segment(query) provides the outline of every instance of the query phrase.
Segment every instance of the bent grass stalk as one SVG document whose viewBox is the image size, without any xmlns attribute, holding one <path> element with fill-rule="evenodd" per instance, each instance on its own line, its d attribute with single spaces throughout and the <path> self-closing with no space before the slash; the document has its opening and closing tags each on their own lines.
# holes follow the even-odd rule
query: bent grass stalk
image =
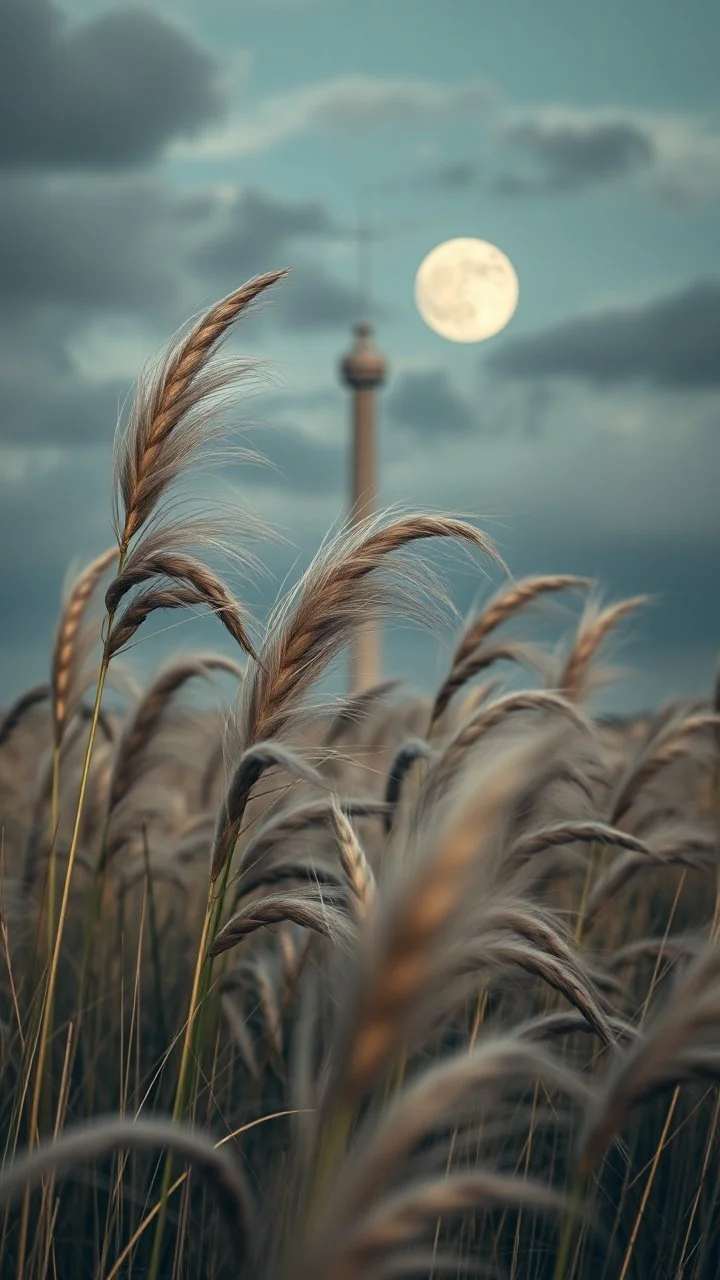
<svg viewBox="0 0 720 1280">
<path fill-rule="evenodd" d="M 93 747 L 101 703 L 109 662 L 104 656 L 100 672 L 93 711 L 89 736 L 82 770 L 79 794 L 55 936 L 43 1004 L 34 1085 L 32 1095 L 28 1143 L 31 1149 L 37 1136 L 39 1110 L 45 1069 L 51 1033 L 50 1020 L 58 972 L 60 954 L 68 906 L 71 881 L 79 839 L 79 835 Z M 30 1194 L 28 1190 L 23 1199 L 18 1256 L 18 1280 L 23 1280 L 29 1219 Z"/>
<path fill-rule="evenodd" d="M 66 868 L 63 889 L 53 944 L 47 981 L 42 1006 L 38 1049 L 31 1105 L 28 1144 L 31 1150 L 38 1134 L 38 1120 L 45 1068 L 52 1031 L 51 1022 L 61 949 L 68 908 L 71 881 L 78 845 L 93 749 L 106 679 L 110 662 L 109 642 L 115 613 L 108 613 L 106 624 L 106 636 L 81 776 L 78 799 Z M 17 1280 L 24 1280 L 24 1274 L 29 1222 L 30 1192 L 26 1191 L 23 1199 L 18 1250 Z M 122 571 L 127 549 L 121 548 L 117 573 Z"/>
</svg>

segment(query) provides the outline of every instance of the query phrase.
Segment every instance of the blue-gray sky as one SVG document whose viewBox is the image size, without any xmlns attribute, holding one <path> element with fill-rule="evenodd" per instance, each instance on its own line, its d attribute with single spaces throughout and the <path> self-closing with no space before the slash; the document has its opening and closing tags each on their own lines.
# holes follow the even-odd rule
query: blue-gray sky
<svg viewBox="0 0 720 1280">
<path fill-rule="evenodd" d="M 42 676 L 67 562 L 86 559 L 109 543 L 111 441 L 119 407 L 142 365 L 186 317 L 257 272 L 289 264 L 293 276 L 241 330 L 235 348 L 271 361 L 277 385 L 239 403 L 239 417 L 260 424 L 253 437 L 277 469 L 234 470 L 220 479 L 290 540 L 259 551 L 273 574 L 265 597 L 307 560 L 346 501 L 347 404 L 335 372 L 358 308 L 357 223 L 361 213 L 373 227 L 369 277 L 378 337 L 392 372 L 382 396 L 382 501 L 473 514 L 494 537 L 514 574 L 564 570 L 598 577 L 607 598 L 647 590 L 655 599 L 621 654 L 637 671 L 617 689 L 615 706 L 630 708 L 710 687 L 719 640 L 720 490 L 720 105 L 716 66 L 720 11 L 707 0 L 608 0 L 600 7 L 559 0 L 245 0 L 177 0 L 139 5 L 89 0 L 1 0 L 0 31 L 0 524 L 3 542 L 0 701 Z M 519 272 L 521 302 L 510 327 L 483 346 L 454 346 L 428 331 L 413 308 L 413 277 L 421 259 L 439 240 L 473 234 L 500 245 Z M 401 632 L 386 642 L 386 666 L 423 686 L 441 671 L 448 647 Z M 453 579 L 464 610 L 481 580 L 465 563 Z M 177 644 L 207 643 L 208 631 L 194 623 L 169 633 Z M 148 643 L 133 655 L 142 663 L 161 647 Z"/>
</svg>

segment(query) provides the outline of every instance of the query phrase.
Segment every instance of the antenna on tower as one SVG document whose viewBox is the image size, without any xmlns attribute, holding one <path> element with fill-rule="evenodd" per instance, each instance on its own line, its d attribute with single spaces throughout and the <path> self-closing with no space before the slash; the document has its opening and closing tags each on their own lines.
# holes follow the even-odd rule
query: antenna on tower
<svg viewBox="0 0 720 1280">
<path fill-rule="evenodd" d="M 358 309 L 365 314 L 360 317 L 369 323 L 372 317 L 371 284 L 371 250 L 372 230 L 370 220 L 362 195 L 358 202 L 359 208 L 357 233 Z"/>
</svg>

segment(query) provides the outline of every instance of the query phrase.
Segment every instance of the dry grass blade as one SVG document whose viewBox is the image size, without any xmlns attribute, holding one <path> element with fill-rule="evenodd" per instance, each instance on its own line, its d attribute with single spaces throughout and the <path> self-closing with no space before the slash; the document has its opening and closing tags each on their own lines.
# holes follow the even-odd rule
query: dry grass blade
<svg viewBox="0 0 720 1280">
<path fill-rule="evenodd" d="M 612 803 L 612 821 L 617 822 L 625 816 L 641 792 L 662 770 L 683 757 L 691 750 L 693 737 L 709 730 L 717 733 L 720 728 L 720 714 L 698 714 L 686 718 L 681 723 L 673 725 L 658 740 L 652 740 L 648 749 L 642 752 L 639 759 L 631 765 L 625 778 L 619 787 Z"/>
<path fill-rule="evenodd" d="M 453 656 L 452 668 L 463 664 L 475 651 L 490 633 L 494 631 L 519 612 L 538 600 L 541 596 L 569 589 L 590 586 L 591 580 L 571 575 L 539 575 L 529 577 L 505 589 L 489 602 L 478 618 L 471 622 L 464 632 Z"/>
<path fill-rule="evenodd" d="M 233 903 L 234 907 L 245 898 L 261 889 L 299 881 L 325 888 L 340 890 L 346 881 L 341 869 L 324 858 L 293 857 L 292 853 L 279 848 L 238 872 Z"/>
<path fill-rule="evenodd" d="M 696 959 L 701 952 L 705 939 L 695 936 L 690 937 L 675 935 L 670 937 L 664 936 L 639 939 L 624 945 L 616 950 L 613 955 L 606 958 L 607 966 L 615 970 L 642 963 L 647 960 L 656 962 L 660 957 L 670 963 L 680 960 L 686 961 Z"/>
<path fill-rule="evenodd" d="M 582 1033 L 598 1034 L 597 1030 L 578 1010 L 569 1010 L 539 1015 L 517 1027 L 516 1035 L 524 1040 L 541 1043 L 547 1040 L 553 1040 L 566 1036 Z M 615 1039 L 632 1037 L 637 1033 L 632 1025 L 618 1018 L 607 1018 Z"/>
<path fill-rule="evenodd" d="M 606 1014 L 597 1000 L 592 979 L 583 969 L 568 948 L 565 955 L 549 952 L 522 937 L 500 936 L 494 939 L 489 936 L 481 939 L 475 950 L 475 963 L 480 967 L 490 966 L 500 973 L 514 966 L 539 979 L 546 985 L 563 995 L 581 1014 L 607 1046 L 615 1042 Z M 465 973 L 471 965 L 472 952 L 469 948 L 460 970 Z"/>
<path fill-rule="evenodd" d="M 492 845 L 500 835 L 506 806 L 520 787 L 520 760 L 527 767 L 528 756 L 500 754 L 483 786 L 474 785 L 472 797 L 441 831 L 431 831 L 411 879 L 398 886 L 378 919 L 376 935 L 360 970 L 356 991 L 347 1004 L 345 1027 L 339 1030 L 336 1061 L 327 1099 L 339 1094 L 353 1107 L 388 1065 L 392 1053 L 417 1010 L 437 966 L 438 946 L 468 894 L 473 894 L 473 872 L 483 846 Z"/>
<path fill-rule="evenodd" d="M 460 664 L 454 666 L 438 692 L 431 713 L 431 726 L 439 719 L 457 693 L 471 680 L 494 664 L 505 661 L 528 666 L 540 670 L 544 669 L 543 655 L 536 647 L 518 642 L 509 641 L 475 651 Z"/>
<path fill-rule="evenodd" d="M 117 486 L 124 513 L 121 521 L 117 519 L 119 540 L 123 551 L 146 522 L 161 497 L 199 443 L 197 425 L 192 418 L 200 402 L 217 384 L 204 382 L 202 377 L 210 360 L 236 320 L 262 292 L 285 275 L 283 270 L 255 277 L 214 305 L 139 391 L 132 412 L 130 422 L 117 450 Z"/>
<path fill-rule="evenodd" d="M 193 605 L 207 608 L 216 613 L 221 623 L 240 647 L 251 656 L 256 657 L 240 607 L 223 581 L 199 561 L 190 556 L 173 555 L 149 557 L 141 581 L 161 576 L 174 584 L 163 589 L 157 586 L 146 589 L 133 599 L 114 624 L 108 643 L 110 654 L 114 654 L 129 641 L 150 613 L 156 609 Z M 121 598 L 136 583 L 124 584 L 124 575 L 120 575 L 111 585 L 106 594 L 106 604 L 110 613 L 114 613 Z M 158 603 L 155 597 L 167 596 L 173 593 L 177 595 L 179 604 L 168 604 L 163 599 Z"/>
<path fill-rule="evenodd" d="M 603 1153 L 620 1132 L 634 1106 L 660 1091 L 694 1078 L 720 1078 L 720 946 L 708 945 L 702 955 L 676 982 L 661 1012 L 656 1015 L 628 1052 L 618 1058 L 616 1065 L 608 1074 L 596 1102 L 589 1112 L 580 1142 L 580 1162 L 582 1170 L 587 1172 L 595 1168 Z"/>
<path fill-rule="evenodd" d="M 596 845 L 620 847 L 650 858 L 655 856 L 647 844 L 632 834 L 598 821 L 581 821 L 579 822 L 562 822 L 528 833 L 517 840 L 509 854 L 509 860 L 515 865 L 522 865 L 543 850 L 582 842 Z"/>
<path fill-rule="evenodd" d="M 250 902 L 230 919 L 218 933 L 208 949 L 208 955 L 215 956 L 237 945 L 257 929 L 290 922 L 328 937 L 338 945 L 349 947 L 354 936 L 344 905 L 345 895 L 320 897 L 317 890 L 303 891 L 299 889 L 287 894 L 276 893 Z"/>
<path fill-rule="evenodd" d="M 51 695 L 51 686 L 46 683 L 42 683 L 32 687 L 15 700 L 7 712 L 0 726 L 0 748 L 4 745 L 24 718 L 33 708 L 46 701 Z"/>
<path fill-rule="evenodd" d="M 567 1198 L 535 1180 L 479 1169 L 472 1172 L 412 1183 L 386 1199 L 382 1205 L 357 1223 L 353 1231 L 328 1243 L 327 1254 L 299 1273 L 304 1280 L 355 1280 L 374 1273 L 386 1252 L 414 1243 L 432 1231 L 438 1219 L 446 1215 L 456 1215 L 478 1209 L 510 1206 L 531 1208 L 537 1211 L 559 1212 L 568 1208 Z"/>
<path fill-rule="evenodd" d="M 710 870 L 716 865 L 716 842 L 709 837 L 705 842 L 695 837 L 686 844 L 681 842 L 676 847 L 660 848 L 641 853 L 630 853 L 617 857 L 597 880 L 588 898 L 585 915 L 586 924 L 590 924 L 598 914 L 637 873 L 662 867 L 678 866 L 695 871 Z"/>
<path fill-rule="evenodd" d="M 508 716 L 524 712 L 553 713 L 563 715 L 582 730 L 587 731 L 589 727 L 586 719 L 561 695 L 539 690 L 508 694 L 488 706 L 483 706 L 464 722 L 451 738 L 436 761 L 426 780 L 428 799 L 435 799 L 446 786 L 463 761 L 466 752 L 476 745 L 486 735 L 504 723 Z"/>
<path fill-rule="evenodd" d="M 168 1149 L 199 1166 L 212 1184 L 241 1252 L 245 1251 L 251 1238 L 255 1215 L 253 1199 L 245 1178 L 227 1151 L 214 1145 L 208 1135 L 201 1131 L 166 1120 L 140 1117 L 133 1120 L 112 1116 L 68 1128 L 58 1138 L 16 1158 L 0 1172 L 0 1205 L 15 1199 L 28 1188 L 34 1188 L 48 1175 L 61 1176 L 79 1163 L 97 1159 L 117 1149 L 146 1150 Z"/>
<path fill-rule="evenodd" d="M 269 623 L 267 641 L 261 653 L 262 669 L 255 669 L 244 682 L 239 719 L 243 745 L 282 735 L 292 713 L 329 663 L 355 634 L 358 627 L 387 607 L 389 588 L 369 580 L 382 571 L 393 572 L 400 582 L 412 581 L 407 567 L 403 575 L 396 555 L 417 541 L 435 538 L 452 538 L 471 543 L 497 563 L 499 559 L 486 535 L 466 522 L 441 516 L 406 515 L 383 526 L 375 517 L 344 531 L 317 557 L 301 581 Z M 406 588 L 403 598 L 405 607 L 410 603 Z"/>
<path fill-rule="evenodd" d="M 566 660 L 563 672 L 558 683 L 567 698 L 577 700 L 582 697 L 589 669 L 601 645 L 613 628 L 624 618 L 649 601 L 649 596 L 637 596 L 616 603 L 600 611 L 589 609 L 581 623 L 575 642 Z"/>
<path fill-rule="evenodd" d="M 339 858 L 348 884 L 352 893 L 355 912 L 359 919 L 366 919 L 373 910 L 377 888 L 374 875 L 366 856 L 349 820 L 338 804 L 334 805 L 331 812 L 331 824 L 335 836 Z"/>
<path fill-rule="evenodd" d="M 536 1045 L 517 1037 L 505 1036 L 490 1040 L 468 1052 L 466 1048 L 426 1069 L 391 1101 L 379 1117 L 371 1117 L 359 1131 L 350 1156 L 340 1172 L 323 1214 L 323 1224 L 318 1227 L 319 1232 L 336 1230 L 383 1197 L 412 1150 L 428 1136 L 468 1122 L 480 1108 L 495 1107 L 501 1094 L 528 1086 L 531 1081 L 541 1081 L 547 1089 L 558 1090 L 587 1102 L 590 1097 L 590 1089 L 579 1076 Z"/>
<path fill-rule="evenodd" d="M 53 700 L 54 740 L 57 747 L 62 742 L 70 711 L 73 685 L 77 683 L 78 667 L 81 656 L 79 641 L 81 628 L 87 607 L 104 572 L 118 557 L 119 549 L 113 546 L 96 558 L 79 576 L 72 585 L 62 609 L 54 643 L 51 667 L 51 677 Z"/>
<path fill-rule="evenodd" d="M 115 656 L 133 637 L 139 628 L 151 613 L 161 610 L 172 610 L 183 608 L 203 607 L 207 602 L 194 590 L 188 587 L 175 586 L 171 588 L 153 587 L 147 588 L 138 594 L 124 612 L 123 616 L 115 623 L 108 637 L 106 646 L 109 659 Z"/>
<path fill-rule="evenodd" d="M 244 752 L 234 771 L 225 794 L 218 816 L 211 858 L 211 880 L 215 882 L 232 854 L 240 829 L 242 820 L 252 789 L 260 778 L 269 768 L 278 767 L 298 778 L 320 787 L 324 787 L 324 780 L 317 770 L 281 743 L 266 741 L 251 747 Z"/>
<path fill-rule="evenodd" d="M 327 825 L 332 821 L 333 801 L 319 799 L 285 810 L 266 819 L 244 846 L 242 860 L 243 868 L 259 863 L 275 845 L 281 845 L 301 833 L 320 826 Z M 388 807 L 385 801 L 368 798 L 339 797 L 336 804 L 349 819 L 372 817 L 387 817 Z"/>
<path fill-rule="evenodd" d="M 144 694 L 122 736 L 116 756 L 110 790 L 109 808 L 113 809 L 120 803 L 140 776 L 143 754 L 157 730 L 172 699 L 191 679 L 208 677 L 213 671 L 223 671 L 242 679 L 243 668 L 223 655 L 207 654 L 176 662 L 160 673 Z"/>
</svg>

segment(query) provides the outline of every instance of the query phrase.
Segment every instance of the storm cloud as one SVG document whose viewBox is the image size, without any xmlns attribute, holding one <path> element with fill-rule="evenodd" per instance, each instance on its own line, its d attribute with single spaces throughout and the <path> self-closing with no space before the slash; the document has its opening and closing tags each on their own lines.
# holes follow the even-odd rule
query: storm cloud
<svg viewBox="0 0 720 1280">
<path fill-rule="evenodd" d="M 593 314 L 579 315 L 531 335 L 508 340 L 488 358 L 485 367 L 499 374 L 522 379 L 557 378 L 578 379 L 600 387 L 637 381 L 672 390 L 708 390 L 720 385 L 720 362 L 716 336 L 720 331 L 720 278 L 701 278 L 673 292 L 634 306 L 606 308 Z"/>
<path fill-rule="evenodd" d="M 223 104 L 216 82 L 216 68 L 213 59 L 177 29 L 154 14 L 139 7 L 112 10 L 82 24 L 71 24 L 61 9 L 49 0 L 3 0 L 0 10 L 0 165 L 7 167 L 69 167 L 107 169 L 154 160 L 170 141 L 195 132 L 220 116 Z"/>
<path fill-rule="evenodd" d="M 618 180 L 646 169 L 656 160 L 656 148 L 650 132 L 631 120 L 550 122 L 540 118 L 522 120 L 506 128 L 502 134 L 502 144 L 524 156 L 532 164 L 531 174 L 505 173 L 493 180 L 493 189 L 500 195 L 519 195 L 567 193 Z"/>
</svg>

